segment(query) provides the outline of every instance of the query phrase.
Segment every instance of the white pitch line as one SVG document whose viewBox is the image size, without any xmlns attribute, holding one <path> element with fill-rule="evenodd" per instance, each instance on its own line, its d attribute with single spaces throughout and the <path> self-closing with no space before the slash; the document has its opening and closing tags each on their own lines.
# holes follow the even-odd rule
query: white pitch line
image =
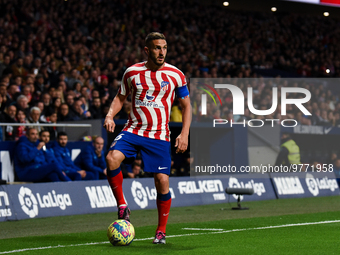
<svg viewBox="0 0 340 255">
<path fill-rule="evenodd" d="M 224 229 L 209 228 L 181 228 L 184 230 L 190 230 L 205 231 L 223 231 Z"/>
<path fill-rule="evenodd" d="M 301 223 L 289 224 L 273 226 L 260 227 L 252 228 L 236 229 L 213 232 L 194 233 L 177 235 L 170 235 L 165 237 L 168 238 L 179 237 L 190 236 L 202 235 L 213 234 L 220 234 L 224 233 L 237 232 L 253 230 L 272 229 L 277 228 L 292 227 L 297 226 L 316 225 L 321 224 L 340 223 L 340 220 L 334 220 L 332 221 L 325 221 L 313 222 Z M 62 248 L 68 247 L 85 246 L 103 244 L 109 243 L 108 241 L 106 242 L 99 242 L 87 243 L 79 244 L 63 245 L 51 246 L 32 248 L 21 249 L 9 251 L 0 252 L 0 254 L 6 254 L 22 252 L 28 251 L 39 250 L 49 249 Z M 153 237 L 148 237 L 150 238 L 134 239 L 134 241 L 139 241 L 152 240 L 155 238 Z"/>
</svg>

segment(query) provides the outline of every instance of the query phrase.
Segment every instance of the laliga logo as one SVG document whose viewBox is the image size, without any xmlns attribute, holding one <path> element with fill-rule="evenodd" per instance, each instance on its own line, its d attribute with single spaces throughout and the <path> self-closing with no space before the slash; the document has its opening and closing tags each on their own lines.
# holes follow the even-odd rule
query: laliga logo
<svg viewBox="0 0 340 255">
<path fill-rule="evenodd" d="M 258 182 L 258 183 L 253 180 L 246 182 L 239 181 L 238 179 L 234 177 L 230 177 L 229 180 L 229 184 L 228 182 L 229 187 L 234 188 L 251 188 L 255 191 L 253 192 L 259 196 L 260 196 L 266 192 L 266 190 L 263 183 L 262 182 Z M 239 197 L 233 193 L 233 197 L 236 199 Z M 242 196 L 241 194 L 240 199 L 243 200 L 243 195 Z"/>
<path fill-rule="evenodd" d="M 134 200 L 138 206 L 142 207 L 140 208 L 142 209 L 148 206 L 148 198 L 145 190 L 140 182 L 134 181 L 133 180 L 131 187 L 131 191 L 134 198 Z"/>
<path fill-rule="evenodd" d="M 31 218 L 33 218 L 38 215 L 38 203 L 35 197 L 30 189 L 22 186 L 19 191 L 18 197 L 22 210 Z"/>
<path fill-rule="evenodd" d="M 328 177 L 327 176 L 322 178 L 314 178 L 314 176 L 312 174 L 308 173 L 307 172 L 305 181 L 309 191 L 310 191 L 313 196 L 315 196 L 319 195 L 321 189 L 322 190 L 329 190 L 332 192 L 334 192 L 338 187 L 338 185 L 336 179 L 328 179 Z"/>
<path fill-rule="evenodd" d="M 286 115 L 286 108 L 287 104 L 294 104 L 298 109 L 302 111 L 304 115 L 312 115 L 302 104 L 308 102 L 311 98 L 311 93 L 307 89 L 294 87 L 281 87 L 281 114 L 282 116 Z M 217 88 L 222 88 L 229 89 L 232 95 L 233 99 L 233 115 L 244 115 L 244 97 L 243 93 L 241 89 L 234 85 L 228 84 L 215 84 L 214 87 Z M 255 115 L 259 115 L 263 116 L 272 114 L 276 111 L 278 103 L 278 89 L 275 87 L 272 88 L 272 105 L 270 109 L 264 110 L 259 110 L 254 108 L 253 101 L 253 90 L 250 86 L 247 89 L 247 102 L 249 111 Z M 201 115 L 207 115 L 207 95 L 202 93 L 201 98 Z M 301 93 L 306 96 L 303 98 L 296 98 L 298 99 L 287 98 L 287 93 Z M 214 128 L 216 124 L 227 124 L 229 120 L 223 119 L 214 119 Z M 289 127 L 288 125 L 284 125 L 284 121 L 291 121 L 295 122 L 295 126 L 297 125 L 297 121 L 293 119 L 281 120 L 281 126 Z M 254 121 L 261 122 L 260 126 L 251 125 L 249 126 L 260 127 L 265 123 L 261 120 L 255 119 L 257 120 L 249 120 L 248 125 Z M 222 102 L 220 98 L 215 89 L 210 86 L 205 84 L 208 87 L 215 93 L 219 100 L 222 106 Z M 217 106 L 216 101 L 212 95 L 208 90 L 202 88 L 198 88 L 209 94 L 212 99 Z M 246 121 L 236 123 L 231 121 L 231 126 L 234 124 L 242 124 L 245 126 Z M 272 121 L 272 127 L 275 120 L 280 121 L 277 119 L 267 119 L 264 121 Z"/>
<path fill-rule="evenodd" d="M 317 196 L 319 193 L 319 189 L 316 181 L 312 174 L 307 173 L 306 176 L 306 184 L 308 188 L 308 189 L 311 193 L 313 196 Z"/>
</svg>

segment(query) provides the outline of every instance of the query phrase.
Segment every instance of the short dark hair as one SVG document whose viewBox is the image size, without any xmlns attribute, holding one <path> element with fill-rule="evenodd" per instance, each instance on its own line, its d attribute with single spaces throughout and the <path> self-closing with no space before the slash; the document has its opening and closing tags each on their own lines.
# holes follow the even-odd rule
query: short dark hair
<svg viewBox="0 0 340 255">
<path fill-rule="evenodd" d="M 57 137 L 58 139 L 62 136 L 68 136 L 66 132 L 62 131 L 60 133 L 59 131 Z"/>
<path fill-rule="evenodd" d="M 40 137 L 44 132 L 48 132 L 49 134 L 51 133 L 47 130 L 41 130 L 39 134 Z"/>
<path fill-rule="evenodd" d="M 157 32 L 152 32 L 148 34 L 145 39 L 145 44 L 148 48 L 150 42 L 154 40 L 161 39 L 166 40 L 165 36 L 164 35 L 164 34 Z"/>
</svg>

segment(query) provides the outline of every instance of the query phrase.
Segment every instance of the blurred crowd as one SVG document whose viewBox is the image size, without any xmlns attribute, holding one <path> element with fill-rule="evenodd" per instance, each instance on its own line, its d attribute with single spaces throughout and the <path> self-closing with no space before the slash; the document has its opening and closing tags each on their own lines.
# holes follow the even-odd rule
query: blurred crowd
<svg viewBox="0 0 340 255">
<path fill-rule="evenodd" d="M 123 73 L 132 64 L 145 60 L 145 56 L 143 52 L 145 36 L 152 31 L 160 31 L 165 34 L 169 47 L 166 61 L 182 70 L 187 78 L 257 78 L 261 76 L 259 70 L 280 70 L 294 77 L 340 77 L 340 28 L 338 19 L 295 14 L 236 12 L 221 7 L 176 0 L 161 1 L 82 0 L 78 1 L 0 0 L 0 123 L 55 123 L 66 121 L 104 118 L 111 102 L 118 90 Z M 324 86 L 310 86 L 313 97 L 306 107 L 312 112 L 313 117 L 309 118 L 294 109 L 288 109 L 288 113 L 305 125 L 339 125 L 339 105 L 337 93 Z M 271 106 L 271 85 L 258 84 L 253 104 L 264 109 Z M 232 97 L 227 93 L 222 96 L 223 106 L 210 114 L 227 119 L 233 118 L 231 110 Z M 24 127 L 6 126 L 4 136 L 6 140 L 17 140 L 26 132 Z M 171 121 L 181 121 L 181 107 L 175 102 L 171 116 Z M 131 108 L 131 103 L 127 100 L 117 118 L 126 120 Z M 56 139 L 56 131 L 51 127 L 51 140 Z M 280 119 L 279 112 L 275 112 L 272 117 Z M 194 107 L 194 114 L 199 112 L 199 106 Z M 240 89 L 245 89 L 248 84 L 242 84 Z M 250 115 L 244 118 L 258 118 Z"/>
</svg>

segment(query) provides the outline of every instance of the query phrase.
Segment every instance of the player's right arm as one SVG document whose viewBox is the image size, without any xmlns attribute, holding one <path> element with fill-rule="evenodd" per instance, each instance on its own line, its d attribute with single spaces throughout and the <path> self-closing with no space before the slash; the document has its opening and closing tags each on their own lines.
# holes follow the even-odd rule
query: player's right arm
<svg viewBox="0 0 340 255">
<path fill-rule="evenodd" d="M 106 116 L 103 127 L 109 132 L 114 132 L 115 126 L 114 120 L 113 119 L 116 114 L 119 113 L 119 112 L 123 106 L 124 101 L 125 101 L 128 96 L 129 95 L 125 95 L 117 94 L 113 100 L 111 104 L 110 108 Z"/>
</svg>

